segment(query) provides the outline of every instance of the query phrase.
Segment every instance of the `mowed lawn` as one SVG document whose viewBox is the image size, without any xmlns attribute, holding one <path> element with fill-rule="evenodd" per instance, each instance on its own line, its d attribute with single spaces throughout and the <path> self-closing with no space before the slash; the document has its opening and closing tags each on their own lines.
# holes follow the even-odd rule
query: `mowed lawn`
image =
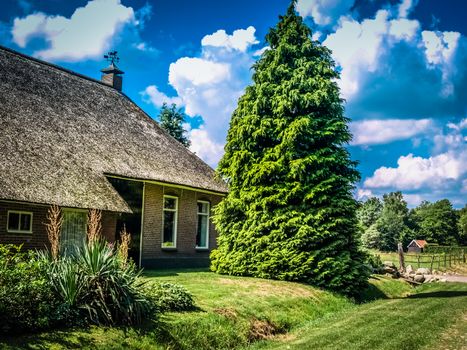
<svg viewBox="0 0 467 350">
<path fill-rule="evenodd" d="M 467 349 L 465 334 L 467 329 L 467 284 L 429 284 L 415 289 L 403 282 L 383 277 L 371 278 L 371 288 L 359 297 L 366 303 L 357 304 L 343 297 L 302 284 L 218 275 L 210 272 L 197 270 L 171 270 L 162 272 L 146 271 L 146 279 L 183 284 L 194 296 L 199 310 L 188 312 L 163 314 L 156 325 L 149 325 L 141 329 L 92 327 L 88 329 L 57 331 L 0 340 L 0 349 L 26 348 L 31 349 L 92 348 L 113 349 L 287 349 Z"/>
</svg>

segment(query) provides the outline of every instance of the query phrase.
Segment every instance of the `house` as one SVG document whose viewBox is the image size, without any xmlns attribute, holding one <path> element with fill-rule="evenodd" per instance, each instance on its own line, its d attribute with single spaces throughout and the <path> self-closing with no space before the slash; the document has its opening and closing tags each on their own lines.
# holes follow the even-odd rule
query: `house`
<svg viewBox="0 0 467 350">
<path fill-rule="evenodd" d="M 200 266 L 209 264 L 209 253 L 216 245 L 216 231 L 210 219 L 212 208 L 222 200 L 228 190 L 225 182 L 217 178 L 213 169 L 164 131 L 139 107 L 121 91 L 123 73 L 113 64 L 103 70 L 102 81 L 93 79 L 0 46 L 0 243 L 22 244 L 27 249 L 41 249 L 49 246 L 44 224 L 50 204 L 59 205 L 63 211 L 61 246 L 81 245 L 85 238 L 87 211 L 91 208 L 102 210 L 103 234 L 108 241 L 114 242 L 124 224 L 133 237 L 131 255 L 143 266 Z"/>
<path fill-rule="evenodd" d="M 424 240 L 412 240 L 407 247 L 408 251 L 408 252 L 423 253 L 425 246 L 426 248 L 427 242 Z"/>
</svg>

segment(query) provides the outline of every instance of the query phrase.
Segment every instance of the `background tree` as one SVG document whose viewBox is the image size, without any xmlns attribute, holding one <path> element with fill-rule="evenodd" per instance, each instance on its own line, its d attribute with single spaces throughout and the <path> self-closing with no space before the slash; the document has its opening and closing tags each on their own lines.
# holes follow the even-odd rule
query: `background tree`
<svg viewBox="0 0 467 350">
<path fill-rule="evenodd" d="M 381 233 L 378 230 L 376 224 L 372 224 L 372 225 L 365 229 L 363 233 L 362 232 L 361 240 L 364 247 L 371 249 L 377 249 L 381 250 L 382 246 L 383 246 L 382 237 Z"/>
<path fill-rule="evenodd" d="M 376 222 L 376 229 L 381 235 L 379 249 L 385 251 L 393 251 L 397 249 L 397 242 L 402 241 L 404 245 L 412 238 L 413 234 L 409 227 L 408 208 L 401 192 L 392 192 L 383 196 L 383 207 L 380 216 Z"/>
<path fill-rule="evenodd" d="M 380 217 L 383 205 L 380 199 L 376 197 L 370 197 L 365 202 L 361 203 L 357 211 L 357 217 L 361 226 L 365 229 L 369 228 L 371 225 L 375 224 L 378 218 Z"/>
<path fill-rule="evenodd" d="M 459 234 L 459 244 L 463 246 L 467 246 L 467 204 L 458 212 L 459 220 L 458 224 Z"/>
<path fill-rule="evenodd" d="M 160 126 L 168 132 L 172 136 L 177 140 L 187 147 L 191 144 L 189 140 L 186 136 L 186 132 L 183 128 L 183 123 L 185 122 L 186 116 L 181 109 L 177 109 L 176 104 L 172 104 L 169 108 L 165 102 L 160 111 L 159 117 Z"/>
<path fill-rule="evenodd" d="M 351 193 L 359 176 L 345 146 L 351 140 L 336 80 L 339 76 L 329 50 L 311 39 L 311 31 L 296 13 L 293 1 L 286 14 L 268 34 L 266 40 L 270 47 L 254 66 L 253 83 L 240 99 L 231 119 L 224 156 L 218 166 L 219 174 L 229 182 L 229 194 L 216 210 L 215 221 L 219 232 L 218 249 L 212 252 L 212 269 L 220 273 L 255 276 L 265 278 L 304 281 L 315 285 L 351 294 L 367 283 L 367 270 L 363 263 L 364 257 L 358 246 L 356 210 L 357 205 Z"/>
<path fill-rule="evenodd" d="M 452 245 L 457 244 L 459 240 L 458 221 L 458 217 L 456 212 L 453 208 L 451 203 L 447 198 L 433 203 L 425 201 L 421 203 L 418 207 L 414 209 L 412 216 L 416 225 L 418 237 L 425 239 L 430 243 L 436 243 L 442 245 Z"/>
</svg>

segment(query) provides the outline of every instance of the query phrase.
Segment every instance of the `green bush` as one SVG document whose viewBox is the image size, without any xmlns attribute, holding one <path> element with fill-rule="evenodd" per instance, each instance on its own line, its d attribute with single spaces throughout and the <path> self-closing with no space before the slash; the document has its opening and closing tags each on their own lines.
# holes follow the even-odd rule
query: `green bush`
<svg viewBox="0 0 467 350">
<path fill-rule="evenodd" d="M 0 245 L 0 333 L 18 333 L 28 331 L 35 331 L 47 328 L 60 320 L 60 315 L 57 311 L 58 304 L 48 277 L 48 271 L 49 267 L 47 261 L 42 259 L 34 252 L 22 252 L 20 247 L 12 245 Z"/>
<path fill-rule="evenodd" d="M 151 317 L 151 306 L 150 301 L 142 292 L 145 283 L 140 278 L 140 273 L 133 264 L 123 264 L 114 250 L 103 241 L 97 241 L 77 249 L 71 256 L 63 257 L 58 261 L 51 263 L 52 269 L 52 286 L 62 302 L 62 307 L 73 311 L 83 319 L 86 323 L 112 325 L 130 325 L 139 324 Z"/>
<path fill-rule="evenodd" d="M 371 254 L 370 252 L 367 256 L 366 261 L 367 265 L 373 270 L 373 273 L 381 273 L 383 268 L 383 264 L 380 256 L 376 254 Z"/>
<path fill-rule="evenodd" d="M 145 286 L 145 290 L 144 292 L 154 305 L 157 311 L 163 312 L 166 311 L 187 311 L 195 309 L 195 306 L 193 298 L 190 292 L 184 287 L 180 285 L 169 283 L 150 283 Z"/>
</svg>

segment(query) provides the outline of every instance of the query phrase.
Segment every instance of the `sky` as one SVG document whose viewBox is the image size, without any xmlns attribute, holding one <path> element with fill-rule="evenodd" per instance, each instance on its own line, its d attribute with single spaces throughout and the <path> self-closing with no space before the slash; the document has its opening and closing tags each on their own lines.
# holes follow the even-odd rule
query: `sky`
<svg viewBox="0 0 467 350">
<path fill-rule="evenodd" d="M 298 0 L 296 9 L 312 30 L 313 38 L 330 48 L 341 77 L 339 84 L 353 135 L 349 150 L 362 175 L 354 195 L 359 200 L 393 191 L 401 191 L 410 207 L 416 206 L 423 200 L 434 201 L 444 198 L 450 199 L 455 207 L 463 207 L 467 201 L 467 39 L 467 3 L 463 0 Z M 119 67 L 124 71 L 123 92 L 155 119 L 163 102 L 174 103 L 183 108 L 188 117 L 185 126 L 192 143 L 191 150 L 215 168 L 222 154 L 231 115 L 246 86 L 252 83 L 252 65 L 268 47 L 264 39 L 269 29 L 277 24 L 278 16 L 285 13 L 289 0 L 242 0 L 230 1 L 208 0 L 3 0 L 0 15 L 0 44 L 100 80 L 100 70 L 108 64 L 102 57 L 110 50 L 117 50 L 120 57 Z"/>
</svg>

